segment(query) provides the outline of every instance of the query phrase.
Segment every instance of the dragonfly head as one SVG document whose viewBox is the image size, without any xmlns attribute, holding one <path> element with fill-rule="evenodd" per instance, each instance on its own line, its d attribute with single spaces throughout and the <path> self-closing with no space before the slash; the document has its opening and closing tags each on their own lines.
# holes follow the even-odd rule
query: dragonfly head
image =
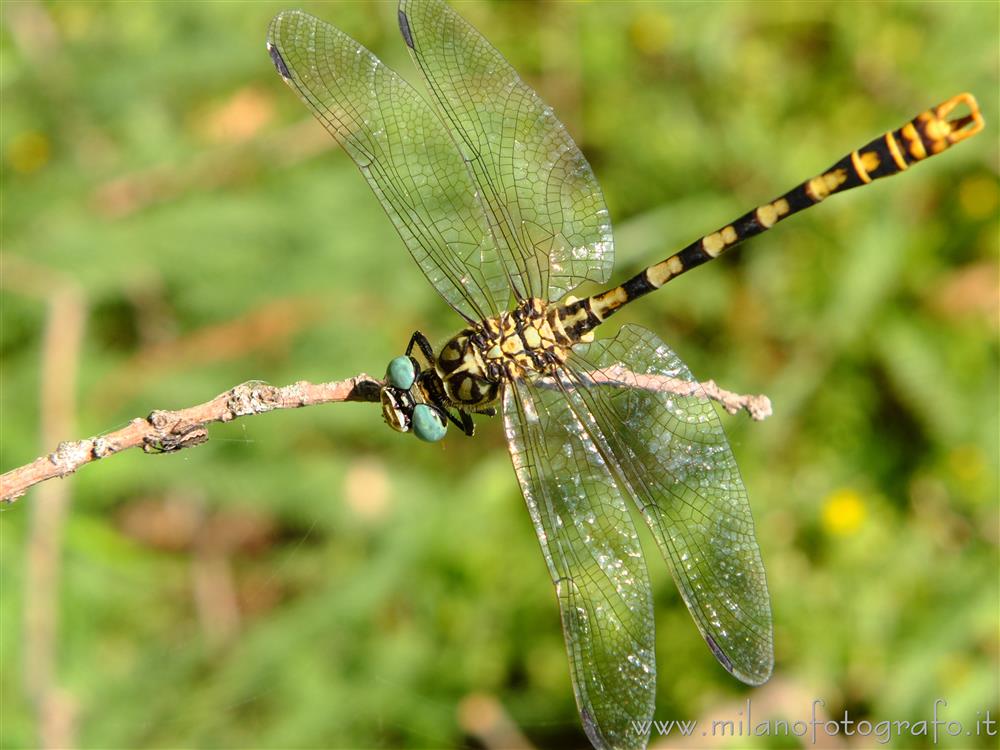
<svg viewBox="0 0 1000 750">
<path fill-rule="evenodd" d="M 393 359 L 388 366 L 386 376 L 387 384 L 382 388 L 380 397 L 384 419 L 391 428 L 400 432 L 412 432 L 417 438 L 426 442 L 437 442 L 443 438 L 447 430 L 447 419 L 441 409 L 414 397 L 414 388 L 419 370 L 417 364 L 412 357 L 401 356 Z"/>
</svg>

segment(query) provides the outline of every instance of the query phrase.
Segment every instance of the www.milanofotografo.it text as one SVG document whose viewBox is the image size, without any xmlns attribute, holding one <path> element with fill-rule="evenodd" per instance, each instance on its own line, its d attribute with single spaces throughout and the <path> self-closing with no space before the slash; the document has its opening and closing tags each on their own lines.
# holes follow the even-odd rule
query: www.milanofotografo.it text
<svg viewBox="0 0 1000 750">
<path fill-rule="evenodd" d="M 758 720 L 753 719 L 751 700 L 746 700 L 744 710 L 737 711 L 735 719 L 714 719 L 709 722 L 694 720 L 654 720 L 634 723 L 635 730 L 643 734 L 650 733 L 658 737 L 677 736 L 729 737 L 774 736 L 797 737 L 814 744 L 828 737 L 872 737 L 881 744 L 886 744 L 894 738 L 911 737 L 927 737 L 934 744 L 944 737 L 996 737 L 998 732 L 997 721 L 989 710 L 978 712 L 975 720 L 968 725 L 945 716 L 943 711 L 948 708 L 948 701 L 940 698 L 934 701 L 930 718 L 916 719 L 853 720 L 846 709 L 840 718 L 825 715 L 822 711 L 826 701 L 814 698 L 811 705 L 810 718 L 797 720 L 770 718 Z"/>
</svg>

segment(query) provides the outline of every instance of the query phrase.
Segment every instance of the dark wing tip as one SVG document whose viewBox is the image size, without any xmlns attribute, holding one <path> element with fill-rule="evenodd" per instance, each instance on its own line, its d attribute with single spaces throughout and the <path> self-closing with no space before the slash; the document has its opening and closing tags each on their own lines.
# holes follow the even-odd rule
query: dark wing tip
<svg viewBox="0 0 1000 750">
<path fill-rule="evenodd" d="M 291 79 L 291 74 L 288 68 L 276 46 L 272 42 L 268 41 L 267 44 L 267 50 L 276 69 L 283 78 L 289 80 Z"/>
<path fill-rule="evenodd" d="M 773 651 L 765 669 L 759 669 L 748 673 L 738 667 L 722 649 L 711 636 L 706 633 L 704 639 L 715 657 L 728 672 L 745 684 L 756 686 L 767 682 L 773 671 Z"/>
<path fill-rule="evenodd" d="M 399 27 L 405 43 L 412 49 L 414 49 L 414 43 L 409 23 L 409 20 L 404 8 L 401 6 L 398 11 L 398 19 Z"/>
<path fill-rule="evenodd" d="M 704 637 L 710 649 L 715 657 L 726 670 L 732 673 L 734 668 L 732 662 L 729 658 L 710 635 L 705 634 Z"/>
</svg>

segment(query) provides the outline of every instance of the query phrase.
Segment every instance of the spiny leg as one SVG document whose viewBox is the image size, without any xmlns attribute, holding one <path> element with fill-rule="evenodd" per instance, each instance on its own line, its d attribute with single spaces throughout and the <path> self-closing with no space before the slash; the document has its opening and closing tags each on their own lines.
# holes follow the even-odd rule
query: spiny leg
<svg viewBox="0 0 1000 750">
<path fill-rule="evenodd" d="M 428 362 L 429 366 L 434 366 L 435 360 L 433 349 L 427 337 L 419 331 L 415 331 L 412 335 L 405 352 L 405 356 L 410 356 L 413 349 L 414 345 L 418 346 Z"/>
<path fill-rule="evenodd" d="M 429 394 L 435 407 L 446 416 L 449 421 L 461 430 L 466 436 L 471 437 L 474 435 L 474 424 L 470 414 L 461 409 L 455 409 L 460 418 L 457 418 L 453 415 L 447 404 L 437 398 L 433 394 Z"/>
<path fill-rule="evenodd" d="M 888 132 L 859 149 L 850 153 L 819 175 L 799 185 L 773 201 L 760 206 L 717 231 L 699 239 L 663 261 L 646 269 L 621 285 L 588 298 L 568 303 L 560 314 L 566 333 L 578 340 L 626 304 L 659 288 L 669 280 L 722 254 L 744 240 L 764 232 L 789 216 L 819 203 L 829 196 L 906 170 L 913 164 L 938 153 L 983 130 L 984 122 L 975 99 L 971 94 L 963 93 L 930 110 L 925 111 L 897 130 Z M 969 109 L 969 114 L 948 121 L 948 115 L 963 102 Z"/>
<path fill-rule="evenodd" d="M 474 435 L 474 423 L 470 414 L 462 410 L 457 410 L 461 418 L 461 428 L 466 436 L 471 437 Z"/>
<path fill-rule="evenodd" d="M 471 437 L 474 435 L 474 425 L 471 417 L 468 413 L 461 410 L 455 410 L 459 413 L 460 420 L 456 418 L 446 406 L 442 404 L 434 404 L 447 418 L 450 422 L 460 429 L 466 436 Z"/>
<path fill-rule="evenodd" d="M 459 415 L 461 422 L 456 421 L 449 412 L 445 409 L 446 414 L 453 423 L 460 427 L 466 436 L 471 437 L 474 435 L 475 427 L 471 414 L 478 414 L 494 417 L 498 413 L 495 408 L 489 407 L 482 409 L 477 409 L 469 412 L 457 407 L 456 411 Z M 443 404 L 440 408 L 444 409 Z"/>
</svg>

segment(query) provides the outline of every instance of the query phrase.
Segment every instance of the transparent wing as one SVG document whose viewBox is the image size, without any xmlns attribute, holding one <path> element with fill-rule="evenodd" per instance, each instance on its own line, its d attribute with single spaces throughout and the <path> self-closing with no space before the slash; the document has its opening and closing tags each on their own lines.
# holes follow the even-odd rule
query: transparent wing
<svg viewBox="0 0 1000 750">
<path fill-rule="evenodd" d="M 465 159 L 470 164 L 494 237 L 516 295 L 557 300 L 584 280 L 605 282 L 613 266 L 613 243 L 609 218 L 601 190 L 586 159 L 551 110 L 519 76 L 495 48 L 442 0 L 401 0 L 399 10 L 400 28 L 415 60 L 424 75 L 443 119 L 450 125 Z"/>
<path fill-rule="evenodd" d="M 717 413 L 685 365 L 652 332 L 635 326 L 623 326 L 615 338 L 575 350 L 567 364 L 575 385 L 566 392 L 570 405 L 596 441 L 608 447 L 610 465 L 638 506 L 656 540 L 696 624 L 717 659 L 734 676 L 750 685 L 766 682 L 773 668 L 772 626 L 768 591 L 747 494 Z M 695 384 L 693 395 L 675 395 L 689 384 Z"/>
<path fill-rule="evenodd" d="M 301 11 L 284 11 L 271 22 L 267 47 L 280 74 L 357 164 L 423 272 L 452 307 L 469 320 L 478 320 L 506 309 L 511 295 L 470 172 L 446 129 L 428 104 L 414 89 L 359 43 L 330 25 Z"/>
<path fill-rule="evenodd" d="M 503 413 L 509 451 L 557 593 L 577 704 L 586 733 L 596 748 L 645 748 L 654 706 L 655 692 L 654 625 L 650 585 L 636 532 L 625 502 L 604 459 L 558 389 L 542 389 L 517 380 L 504 389 Z"/>
</svg>

